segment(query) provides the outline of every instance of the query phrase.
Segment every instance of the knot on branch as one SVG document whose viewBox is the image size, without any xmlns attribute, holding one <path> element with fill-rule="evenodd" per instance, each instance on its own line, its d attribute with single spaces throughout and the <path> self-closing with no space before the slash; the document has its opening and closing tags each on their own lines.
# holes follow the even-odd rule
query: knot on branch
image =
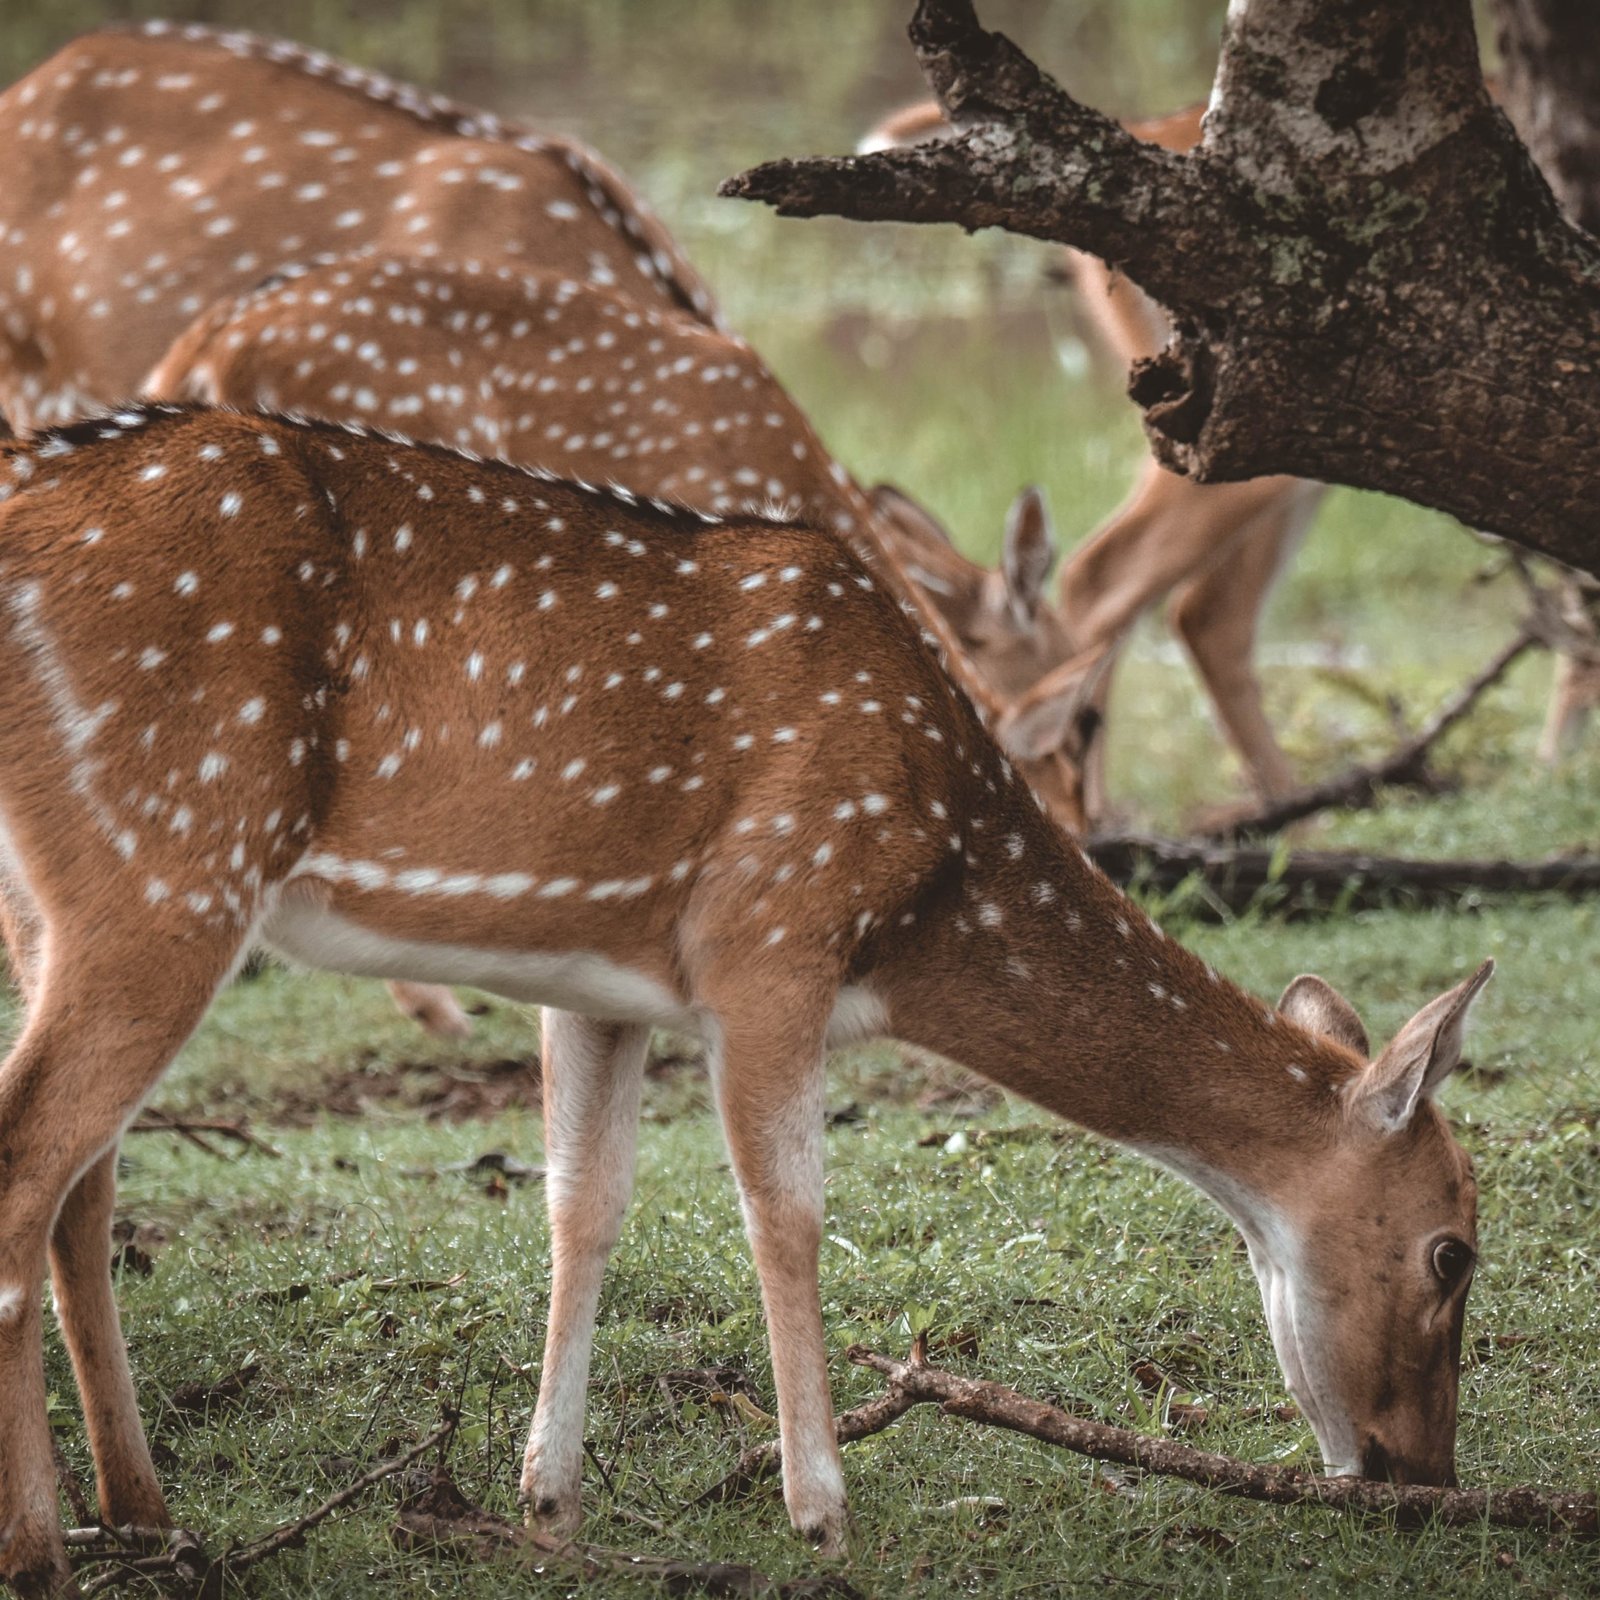
<svg viewBox="0 0 1600 1600">
<path fill-rule="evenodd" d="M 1207 345 L 1180 330 L 1178 336 L 1159 355 L 1136 362 L 1131 370 L 1127 393 L 1144 411 L 1148 430 L 1179 445 L 1195 444 L 1211 412 L 1215 377 L 1214 359 Z"/>
</svg>

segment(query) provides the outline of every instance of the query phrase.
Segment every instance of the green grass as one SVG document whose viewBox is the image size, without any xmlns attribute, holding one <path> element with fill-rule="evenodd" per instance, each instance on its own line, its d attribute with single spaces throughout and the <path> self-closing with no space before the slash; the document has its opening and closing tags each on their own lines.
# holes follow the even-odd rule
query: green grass
<svg viewBox="0 0 1600 1600">
<path fill-rule="evenodd" d="M 181 1518 L 221 1543 L 296 1514 L 344 1482 L 351 1466 L 421 1435 L 447 1401 L 463 1407 L 452 1467 L 469 1495 L 510 1514 L 543 1325 L 549 1254 L 538 1186 L 491 1198 L 479 1177 L 441 1170 L 495 1148 L 538 1160 L 538 1120 L 519 1110 L 486 1123 L 430 1124 L 408 1115 L 324 1118 L 308 1128 L 265 1127 L 281 1156 L 247 1153 L 227 1165 L 163 1136 L 130 1140 L 121 1210 L 168 1235 L 151 1278 L 125 1277 L 120 1291 L 144 1408 Z M 1254 1460 L 1314 1460 L 1305 1426 L 1263 1419 L 1285 1397 L 1247 1265 L 1227 1223 L 1191 1190 L 1012 1101 L 971 1118 L 912 1104 L 922 1079 L 880 1049 L 838 1063 L 829 1101 L 861 1112 L 829 1132 L 829 1225 L 821 1276 L 839 1404 L 865 1399 L 873 1381 L 841 1361 L 852 1340 L 900 1352 L 914 1323 L 960 1345 L 943 1360 L 1137 1428 L 1159 1428 L 1161 1407 L 1129 1375 L 1134 1360 L 1150 1358 L 1211 1409 L 1197 1442 Z M 1114 1482 L 1094 1465 L 1000 1433 L 921 1414 L 846 1453 L 858 1544 L 843 1572 L 866 1593 L 1058 1594 L 1107 1583 L 1174 1593 L 1396 1591 L 1449 1576 L 1450 1594 L 1502 1593 L 1509 1574 L 1540 1594 L 1587 1592 L 1592 1555 L 1543 1536 L 1469 1531 L 1400 1534 L 1378 1525 L 1228 1502 L 1170 1482 Z M 1470 1312 L 1460 1465 L 1467 1482 L 1593 1481 L 1600 1452 L 1594 1119 L 1548 1082 L 1557 1061 L 1594 1081 L 1594 1047 L 1546 911 L 1523 907 L 1474 918 L 1475 948 L 1519 951 L 1477 1030 L 1474 1072 L 1448 1093 L 1481 1169 L 1484 1257 Z M 780 1578 L 817 1565 L 788 1535 L 775 1487 L 729 1507 L 688 1508 L 769 1427 L 684 1400 L 669 1408 L 656 1377 L 678 1369 L 733 1364 L 772 1406 L 764 1329 L 716 1128 L 684 1067 L 651 1082 L 636 1202 L 604 1295 L 588 1434 L 607 1477 L 589 1469 L 590 1538 L 619 1547 L 750 1562 Z M 162 1102 L 222 1113 L 314 1092 L 319 1039 L 329 1077 L 360 1068 L 361 1040 L 393 1035 L 377 988 L 274 972 L 230 990 L 177 1069 Z M 1376 1027 L 1386 1027 L 1458 970 L 1452 918 L 1387 915 L 1349 924 L 1214 928 L 1198 939 L 1208 955 L 1266 988 L 1313 962 L 1347 981 Z M 502 1594 L 508 1573 L 396 1557 L 387 1540 L 394 1496 L 380 1491 L 250 1578 L 252 1594 Z M 177 1386 L 250 1364 L 261 1368 L 242 1400 L 196 1418 L 166 1404 Z M 499 1005 L 453 1068 L 534 1043 L 534 1021 Z M 51 1345 L 51 1377 L 68 1455 L 84 1460 L 63 1356 Z M 375 1279 L 460 1279 L 433 1293 L 375 1287 Z M 997 1517 L 945 1506 L 977 1494 L 1005 1501 Z M 1593 913 L 1569 915 L 1566 932 L 1595 949 Z M 249 1038 L 258 1064 L 242 1084 L 240 1041 Z M 665 1539 L 641 1529 L 630 1512 L 665 1522 Z"/>
</svg>

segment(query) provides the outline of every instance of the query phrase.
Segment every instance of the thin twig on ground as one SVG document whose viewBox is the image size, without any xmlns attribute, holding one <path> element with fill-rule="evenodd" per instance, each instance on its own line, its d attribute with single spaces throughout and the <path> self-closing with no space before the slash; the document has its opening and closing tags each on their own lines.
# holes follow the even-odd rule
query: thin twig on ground
<svg viewBox="0 0 1600 1600">
<path fill-rule="evenodd" d="M 917 1404 L 937 1404 L 947 1415 L 1014 1431 L 1085 1456 L 1195 1483 L 1224 1494 L 1282 1505 L 1317 1505 L 1335 1511 L 1392 1515 L 1407 1525 L 1431 1521 L 1449 1525 L 1547 1529 L 1592 1539 L 1600 1533 L 1596 1493 L 1531 1486 L 1465 1490 L 1394 1484 L 1347 1477 L 1331 1478 L 1285 1467 L 1257 1465 L 1073 1415 L 999 1383 L 965 1378 L 925 1363 L 914 1346 L 911 1361 L 899 1361 L 853 1345 L 847 1358 L 888 1378 L 886 1394 L 837 1418 L 840 1439 L 881 1431 Z M 734 1472 L 700 1498 L 723 1499 L 776 1468 L 779 1458 L 775 1446 L 745 1455 Z"/>
<path fill-rule="evenodd" d="M 73 1515 L 86 1524 L 93 1515 L 85 1489 L 80 1479 L 63 1452 L 59 1439 L 52 1433 L 51 1445 L 58 1485 L 65 1494 Z"/>
<path fill-rule="evenodd" d="M 112 1562 L 110 1568 L 81 1585 L 84 1599 L 123 1583 L 131 1575 L 172 1580 L 192 1588 L 204 1585 L 218 1569 L 231 1576 L 304 1542 L 305 1534 L 379 1482 L 401 1473 L 416 1460 L 452 1438 L 459 1419 L 453 1413 L 421 1441 L 395 1457 L 379 1463 L 307 1513 L 256 1538 L 234 1546 L 214 1561 L 206 1555 L 199 1535 L 188 1529 L 170 1529 L 84 1527 L 65 1531 L 65 1545 L 89 1563 Z"/>
<path fill-rule="evenodd" d="M 281 1152 L 251 1131 L 243 1120 L 179 1117 L 155 1107 L 147 1106 L 127 1129 L 129 1133 L 174 1133 L 213 1156 L 223 1158 L 223 1152 L 210 1143 L 204 1135 L 209 1135 L 229 1139 L 248 1149 L 254 1149 L 275 1159 Z"/>
<path fill-rule="evenodd" d="M 1523 654 L 1542 642 L 1538 627 L 1529 621 L 1466 683 L 1438 709 L 1418 731 L 1377 762 L 1357 765 L 1331 778 L 1267 802 L 1254 811 L 1234 818 L 1203 836 L 1225 842 L 1278 829 L 1327 809 L 1367 805 L 1381 787 L 1425 781 L 1427 755 L 1435 744 L 1469 713 L 1481 696 L 1500 679 Z"/>
<path fill-rule="evenodd" d="M 354 1501 L 376 1484 L 394 1476 L 436 1447 L 445 1445 L 454 1435 L 460 1415 L 453 1411 L 422 1440 L 399 1455 L 379 1463 L 337 1493 L 326 1499 L 311 1511 L 263 1536 L 234 1548 L 223 1558 L 230 1572 L 243 1570 L 303 1541 L 304 1535 L 338 1510 Z"/>
</svg>

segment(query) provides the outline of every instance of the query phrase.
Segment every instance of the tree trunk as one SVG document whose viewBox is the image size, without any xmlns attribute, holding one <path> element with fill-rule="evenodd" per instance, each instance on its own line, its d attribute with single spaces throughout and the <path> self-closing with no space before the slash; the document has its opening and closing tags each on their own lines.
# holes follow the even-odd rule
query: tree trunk
<svg viewBox="0 0 1600 1600">
<path fill-rule="evenodd" d="M 1001 227 L 1086 248 L 1124 270 L 1172 313 L 1177 333 L 1165 353 L 1136 369 L 1131 388 L 1162 463 L 1207 481 L 1283 473 L 1397 493 L 1590 572 L 1600 570 L 1600 503 L 1592 484 L 1600 456 L 1600 243 L 1570 223 L 1483 85 L 1468 0 L 1237 0 L 1231 5 L 1205 138 L 1189 156 L 1144 145 L 1061 90 L 1004 37 L 980 29 L 969 0 L 920 0 L 910 33 L 924 71 L 960 136 L 948 142 L 862 157 L 771 162 L 724 184 L 724 193 L 770 201 L 785 213 Z M 1583 7 L 1584 0 L 1525 0 L 1544 13 Z"/>
</svg>

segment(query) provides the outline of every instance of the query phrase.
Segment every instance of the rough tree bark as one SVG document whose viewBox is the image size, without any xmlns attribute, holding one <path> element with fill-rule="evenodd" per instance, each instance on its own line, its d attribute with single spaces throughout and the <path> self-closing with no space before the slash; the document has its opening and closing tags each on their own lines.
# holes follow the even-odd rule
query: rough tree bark
<svg viewBox="0 0 1600 1600">
<path fill-rule="evenodd" d="M 1565 219 L 1541 174 L 1483 87 L 1469 0 L 1234 0 L 1203 143 L 1187 157 L 1140 144 L 1108 118 L 1072 99 L 1005 38 L 979 28 L 970 0 L 920 0 L 910 33 L 924 72 L 961 136 L 948 142 L 860 157 L 771 162 L 728 181 L 723 193 L 772 202 L 783 213 L 1000 227 L 1085 248 L 1118 265 L 1171 312 L 1178 332 L 1168 350 L 1136 371 L 1132 386 L 1159 459 L 1202 480 L 1286 473 L 1397 493 L 1588 571 L 1600 570 L 1600 520 L 1592 480 L 1600 460 L 1600 243 Z"/>
</svg>

